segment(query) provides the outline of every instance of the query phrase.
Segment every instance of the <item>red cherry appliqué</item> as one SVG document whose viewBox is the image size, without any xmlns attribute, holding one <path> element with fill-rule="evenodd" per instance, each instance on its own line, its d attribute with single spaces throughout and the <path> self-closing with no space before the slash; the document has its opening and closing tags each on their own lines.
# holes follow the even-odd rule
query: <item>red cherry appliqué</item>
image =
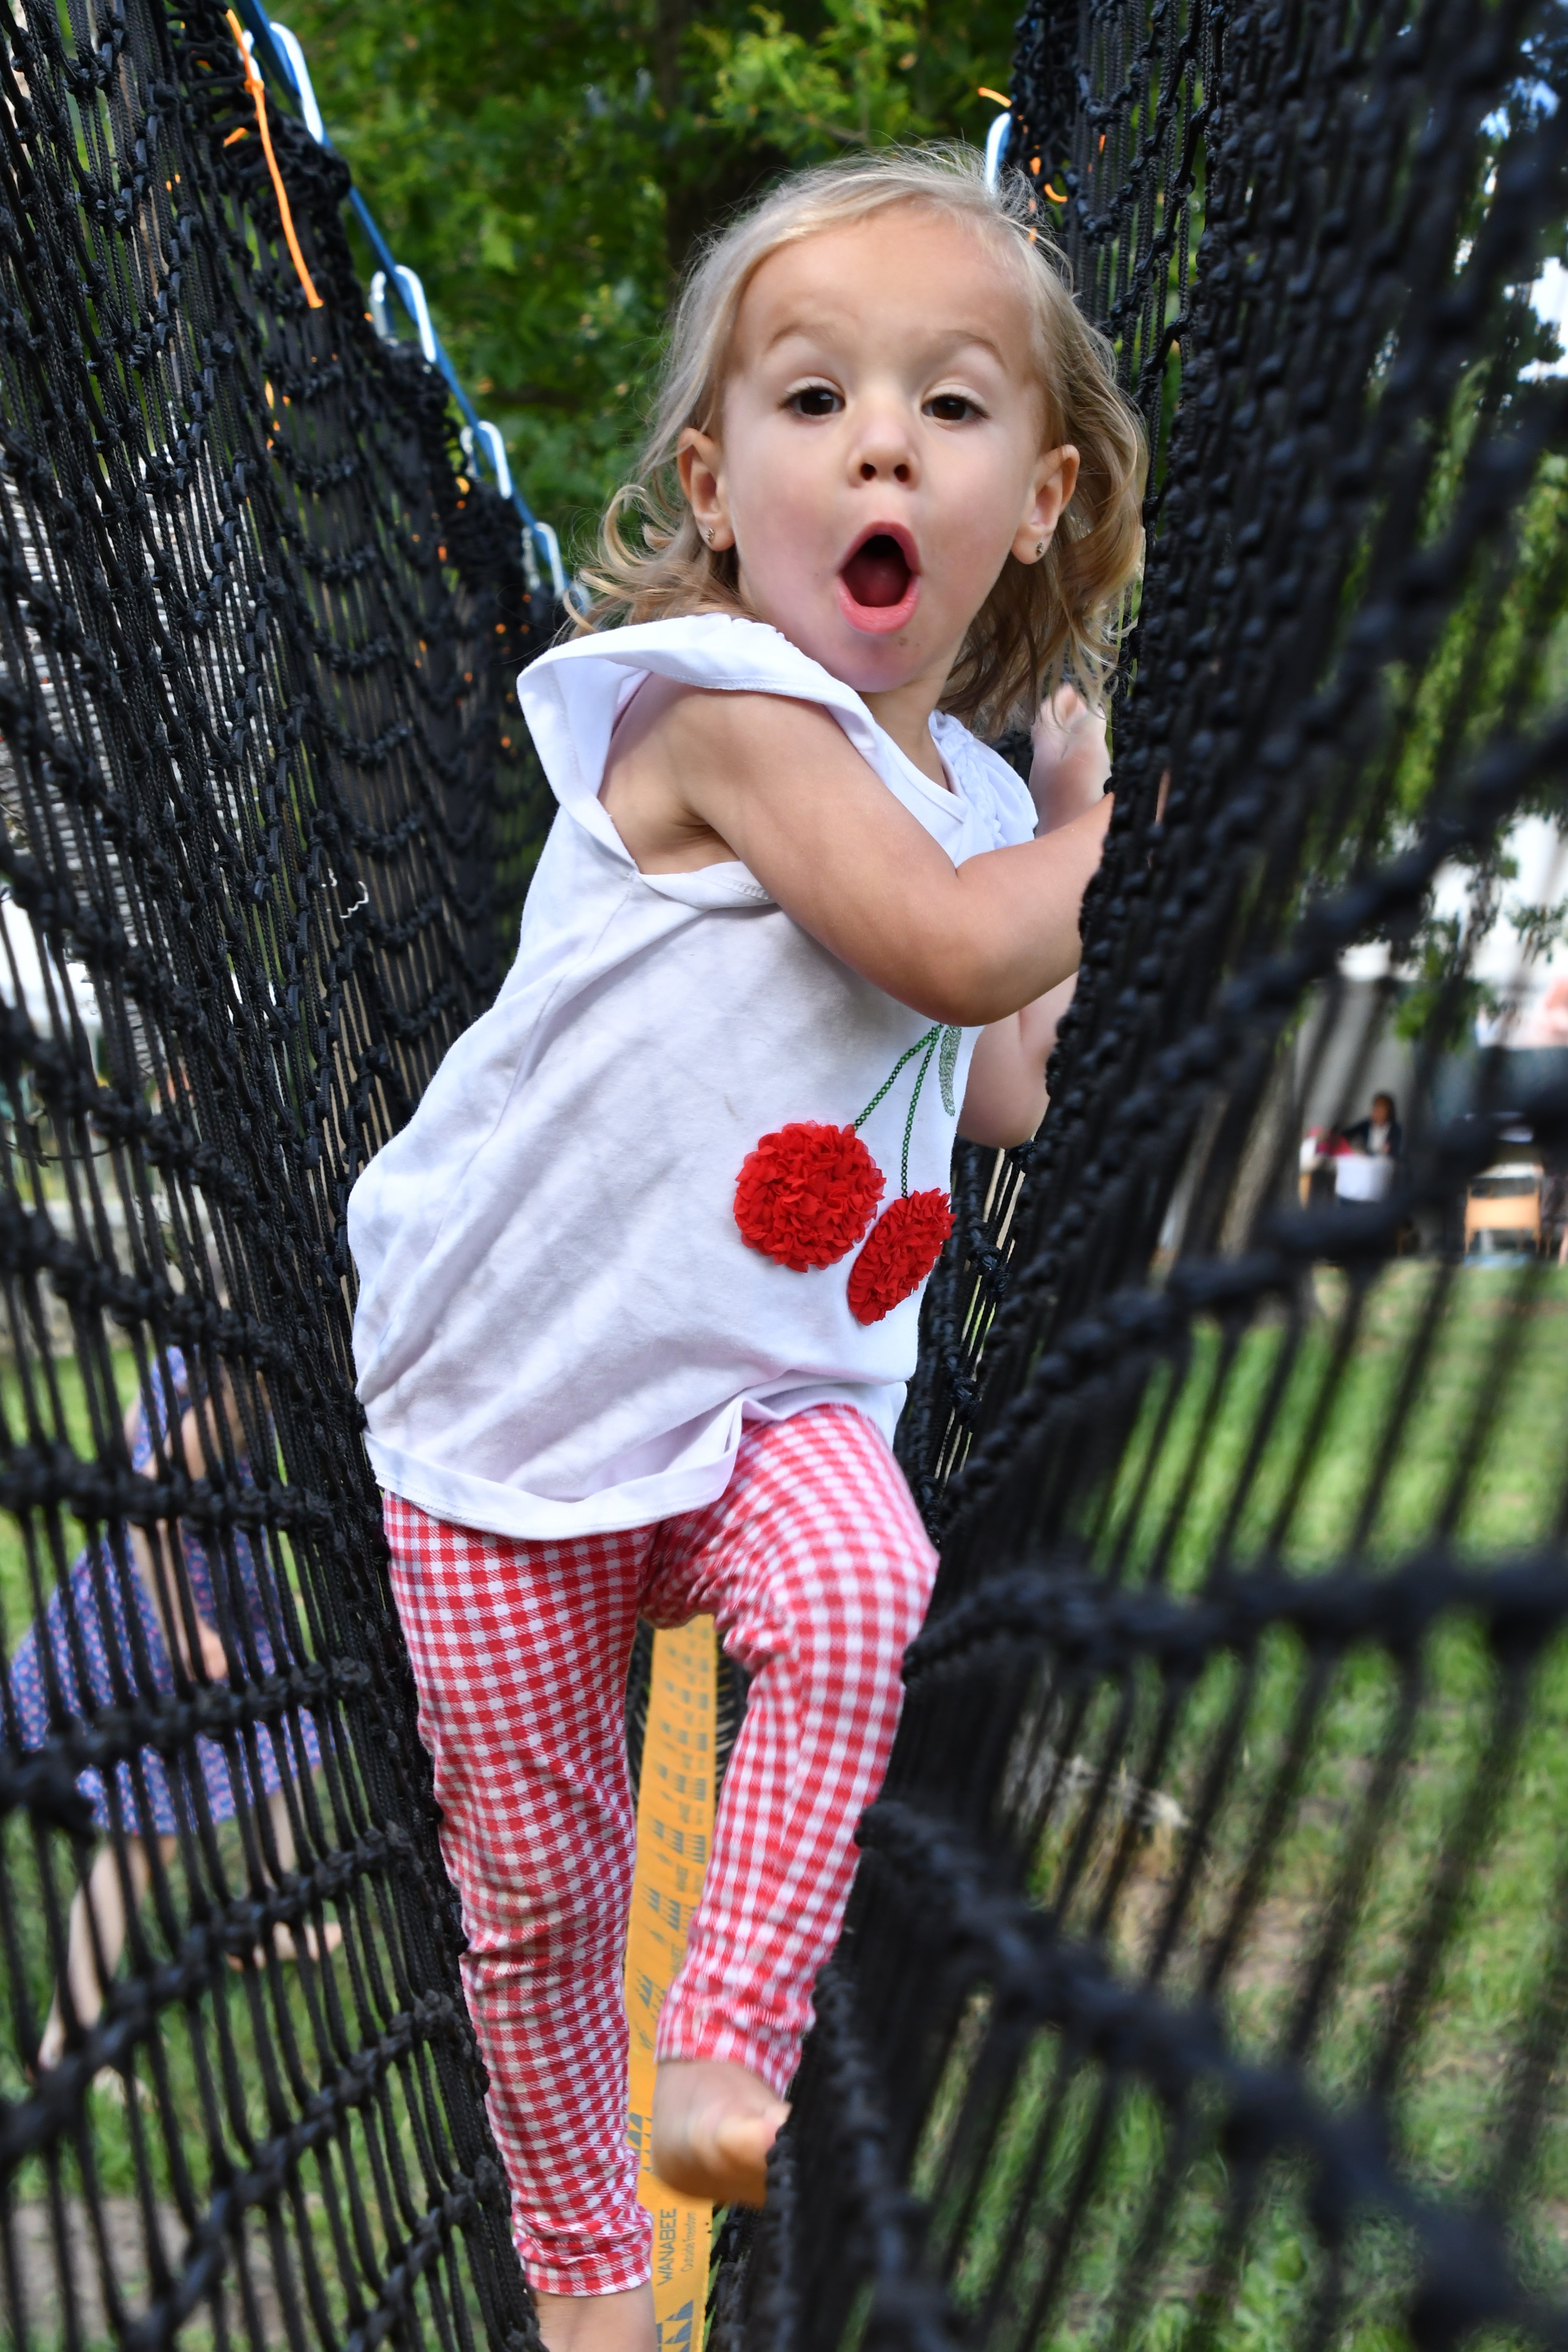
<svg viewBox="0 0 1568 2352">
<path fill-rule="evenodd" d="M 763 1137 L 742 1163 L 736 1187 L 733 1215 L 745 1244 L 790 1269 L 801 1272 L 828 1266 L 846 1255 L 868 1231 L 885 1185 L 881 1171 L 853 1128 L 795 1121 Z"/>
<path fill-rule="evenodd" d="M 866 1325 L 880 1320 L 913 1292 L 932 1270 L 953 1224 L 948 1194 L 937 1189 L 901 1196 L 891 1202 L 877 1223 L 851 1270 L 847 1286 L 848 1305 L 858 1320 Z"/>
</svg>

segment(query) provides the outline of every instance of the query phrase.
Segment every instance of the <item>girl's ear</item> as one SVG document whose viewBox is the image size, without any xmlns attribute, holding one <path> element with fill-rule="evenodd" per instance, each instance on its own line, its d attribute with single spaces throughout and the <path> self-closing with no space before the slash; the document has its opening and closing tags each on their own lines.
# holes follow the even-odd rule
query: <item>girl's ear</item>
<svg viewBox="0 0 1568 2352">
<path fill-rule="evenodd" d="M 1022 563 L 1032 564 L 1043 559 L 1060 520 L 1075 491 L 1079 467 L 1079 452 L 1069 443 L 1043 453 L 1036 476 L 1031 500 L 1012 544 L 1011 553 Z"/>
<path fill-rule="evenodd" d="M 721 470 L 721 453 L 717 440 L 689 426 L 681 432 L 676 459 L 679 477 L 701 536 L 708 547 L 717 552 L 733 546 L 734 537 L 729 518 Z"/>
</svg>

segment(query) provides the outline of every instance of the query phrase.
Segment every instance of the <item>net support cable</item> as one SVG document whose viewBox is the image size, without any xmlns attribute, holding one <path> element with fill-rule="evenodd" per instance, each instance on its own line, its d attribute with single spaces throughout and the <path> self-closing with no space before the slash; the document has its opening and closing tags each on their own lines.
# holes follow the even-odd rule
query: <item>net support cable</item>
<svg viewBox="0 0 1568 2352">
<path fill-rule="evenodd" d="M 433 324 L 421 280 L 408 266 L 398 263 L 362 191 L 351 184 L 347 197 L 379 265 L 372 288 L 372 316 L 385 339 L 395 335 L 384 308 L 384 289 L 395 291 L 415 330 L 426 362 L 439 370 L 464 420 L 464 453 L 479 473 L 489 470 L 501 497 L 516 507 L 524 538 L 524 566 L 531 585 L 537 586 L 535 551 L 544 555 L 555 599 L 564 603 L 569 593 L 555 530 L 536 517 L 513 478 L 500 429 L 479 416 Z M 268 17 L 255 0 L 236 0 L 265 75 L 298 105 L 302 124 L 318 145 L 332 152 L 301 44 L 288 27 Z"/>
</svg>

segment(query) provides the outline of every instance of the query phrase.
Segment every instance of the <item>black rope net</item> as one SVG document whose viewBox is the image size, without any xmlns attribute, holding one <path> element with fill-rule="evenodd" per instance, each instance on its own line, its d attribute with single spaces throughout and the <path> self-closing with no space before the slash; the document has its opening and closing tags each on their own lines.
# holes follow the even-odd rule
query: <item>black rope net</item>
<svg viewBox="0 0 1568 2352">
<path fill-rule="evenodd" d="M 319 308 L 295 268 L 233 32 L 211 0 L 16 0 L 0 32 L 0 2332 L 17 2347 L 535 2343 L 456 1968 L 458 1939 L 351 1385 L 346 1192 L 499 979 L 539 813 L 509 690 L 532 632 L 515 518 L 459 472 L 439 381 L 372 332 L 339 220 L 347 175 L 275 111 L 271 135 Z"/>
<path fill-rule="evenodd" d="M 1020 1154 L 960 1154 L 956 1242 L 932 1286 L 902 1450 L 944 1551 L 936 1608 L 910 1660 L 908 1712 L 760 2225 L 730 2225 L 715 2282 L 716 2347 L 1442 2347 L 1568 2340 L 1568 1350 L 1554 1237 L 1568 1222 L 1567 880 L 1558 869 L 1568 725 L 1568 383 L 1541 318 L 1568 220 L 1568 23 L 1542 0 L 1230 8 L 1209 0 L 1101 0 L 1024 19 L 1012 149 L 1151 423 L 1151 553 L 1114 726 L 1119 806 L 1040 1139 Z M 18 2347 L 531 2342 L 455 1965 L 458 1939 L 352 1395 L 342 1213 L 349 1184 L 494 986 L 542 813 L 507 693 L 533 635 L 514 524 L 459 471 L 438 383 L 371 331 L 339 225 L 342 169 L 275 116 L 276 152 L 320 309 L 295 268 L 233 35 L 216 6 L 16 0 L 0 54 L 0 2294 Z M 1395 1156 L 1337 1150 L 1376 1089 L 1399 1098 Z"/>
<path fill-rule="evenodd" d="M 731 2229 L 716 2290 L 720 2343 L 784 2347 L 1394 2348 L 1568 2343 L 1568 1283 L 1553 1261 L 1568 1213 L 1565 788 L 1568 772 L 1568 375 L 1542 314 L 1562 292 L 1568 191 L 1568 16 L 1533 0 L 1038 0 L 1021 23 L 1012 151 L 1147 417 L 1155 451 L 1148 566 L 1113 725 L 1117 809 L 1040 1138 L 1011 1156 L 960 1151 L 955 1239 L 927 1298 L 924 1360 L 900 1433 L 903 1458 L 944 1550 L 888 1787 L 860 1828 L 863 1863 L 759 2229 Z"/>
</svg>

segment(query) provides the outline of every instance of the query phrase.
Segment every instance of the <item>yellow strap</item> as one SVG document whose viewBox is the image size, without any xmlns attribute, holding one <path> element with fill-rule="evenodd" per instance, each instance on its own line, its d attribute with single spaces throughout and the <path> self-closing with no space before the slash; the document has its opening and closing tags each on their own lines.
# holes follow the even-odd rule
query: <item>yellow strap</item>
<svg viewBox="0 0 1568 2352">
<path fill-rule="evenodd" d="M 690 1918 L 699 1898 L 711 1839 L 714 1812 L 713 1765 L 716 1726 L 716 1651 L 712 1620 L 700 1617 L 682 1629 L 655 1633 L 637 1814 L 636 1866 L 626 1958 L 626 2000 L 630 2030 L 629 2138 L 639 2158 L 638 2197 L 653 2221 L 655 2315 L 659 2352 L 697 2352 L 703 2341 L 711 2230 L 711 2205 L 669 2189 L 650 2169 L 650 2127 L 658 2015 L 683 1958 Z"/>
</svg>

